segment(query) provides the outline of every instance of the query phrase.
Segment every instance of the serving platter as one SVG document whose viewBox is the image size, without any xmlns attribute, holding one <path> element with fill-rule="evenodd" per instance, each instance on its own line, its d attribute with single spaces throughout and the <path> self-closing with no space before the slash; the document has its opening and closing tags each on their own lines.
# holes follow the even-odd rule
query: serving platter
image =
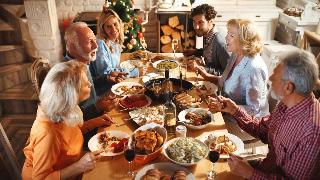
<svg viewBox="0 0 320 180">
<path fill-rule="evenodd" d="M 136 95 L 126 96 L 119 100 L 119 106 L 125 109 L 129 110 L 138 109 L 136 108 L 141 108 L 149 106 L 152 102 L 151 98 L 143 94 L 138 94 L 140 95 Z"/>
<path fill-rule="evenodd" d="M 186 175 L 186 180 L 194 180 L 195 178 L 191 172 L 187 169 L 185 167 L 179 166 L 179 165 L 167 162 L 162 162 L 164 163 L 158 163 L 150 164 L 145 166 L 137 172 L 136 177 L 135 175 L 135 180 L 141 180 L 143 176 L 147 173 L 148 170 L 153 169 L 157 169 L 166 174 L 167 175 L 172 176 L 176 170 L 181 170 L 185 172 L 186 172 L 187 176 Z"/>
</svg>

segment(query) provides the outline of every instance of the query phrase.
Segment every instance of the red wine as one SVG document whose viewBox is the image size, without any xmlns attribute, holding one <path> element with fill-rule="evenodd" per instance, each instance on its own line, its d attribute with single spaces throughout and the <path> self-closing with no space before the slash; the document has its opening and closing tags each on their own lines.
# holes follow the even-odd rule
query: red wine
<svg viewBox="0 0 320 180">
<path fill-rule="evenodd" d="M 209 160 L 213 163 L 217 162 L 219 158 L 220 155 L 218 151 L 210 151 L 209 154 Z"/>
<path fill-rule="evenodd" d="M 133 161 L 135 157 L 135 151 L 132 149 L 127 149 L 124 153 L 125 159 L 128 161 Z"/>
</svg>

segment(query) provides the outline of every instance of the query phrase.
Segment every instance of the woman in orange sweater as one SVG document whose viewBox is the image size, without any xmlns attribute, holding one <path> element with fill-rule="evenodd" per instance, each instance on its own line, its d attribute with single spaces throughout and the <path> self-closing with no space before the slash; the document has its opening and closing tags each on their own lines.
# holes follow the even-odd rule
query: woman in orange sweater
<svg viewBox="0 0 320 180">
<path fill-rule="evenodd" d="M 24 153 L 26 157 L 22 172 L 23 179 L 75 179 L 84 172 L 93 169 L 95 166 L 96 160 L 100 158 L 100 151 L 87 153 L 81 157 L 83 142 L 83 138 L 82 133 L 92 128 L 102 126 L 109 125 L 113 122 L 108 117 L 103 124 L 100 120 L 98 123 L 93 120 L 84 122 L 82 113 L 78 105 L 78 103 L 88 98 L 90 94 L 90 89 L 91 85 L 86 75 L 86 65 L 73 61 L 56 64 L 49 72 L 42 85 L 39 98 L 40 102 L 37 112 L 37 116 L 32 127 L 29 140 L 26 147 L 24 149 Z"/>
</svg>

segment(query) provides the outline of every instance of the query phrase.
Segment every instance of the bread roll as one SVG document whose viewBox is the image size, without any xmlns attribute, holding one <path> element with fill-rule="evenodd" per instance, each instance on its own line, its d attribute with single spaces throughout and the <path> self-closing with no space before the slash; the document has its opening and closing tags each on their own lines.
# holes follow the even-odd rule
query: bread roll
<svg viewBox="0 0 320 180">
<path fill-rule="evenodd" d="M 175 170 L 174 176 L 173 174 L 172 180 L 186 180 L 186 176 L 187 176 L 185 171 L 181 170 L 177 170 L 176 172 Z"/>
<path fill-rule="evenodd" d="M 160 180 L 162 174 L 161 173 L 158 169 L 149 169 L 146 173 L 142 178 L 142 180 Z"/>
<path fill-rule="evenodd" d="M 162 44 L 167 44 L 171 42 L 171 37 L 167 35 L 162 35 L 164 36 L 161 36 L 160 40 Z"/>
<path fill-rule="evenodd" d="M 180 24 L 178 16 L 172 16 L 174 17 L 170 17 L 168 20 L 169 27 L 170 26 L 173 28 L 179 25 Z"/>
</svg>

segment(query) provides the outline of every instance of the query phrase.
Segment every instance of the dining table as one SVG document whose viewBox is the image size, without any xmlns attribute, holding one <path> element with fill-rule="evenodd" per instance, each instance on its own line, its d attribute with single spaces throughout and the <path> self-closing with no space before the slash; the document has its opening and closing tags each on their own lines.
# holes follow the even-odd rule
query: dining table
<svg viewBox="0 0 320 180">
<path fill-rule="evenodd" d="M 128 168 L 128 161 L 125 159 L 123 154 L 115 156 L 104 156 L 96 162 L 96 167 L 92 170 L 84 173 L 82 177 L 83 180 L 90 180 L 123 179 L 133 179 L 127 176 Z M 110 126 L 104 128 L 100 128 L 99 131 L 108 131 L 112 130 L 121 131 L 129 134 L 130 136 L 139 126 L 135 122 L 128 120 L 130 117 L 128 111 L 122 110 L 120 106 L 116 106 L 106 114 L 112 117 L 115 123 Z M 198 130 L 192 129 L 187 129 L 187 137 L 193 137 L 197 139 L 201 139 L 213 132 L 227 132 L 227 130 L 222 114 L 219 112 L 213 114 L 214 120 L 210 125 L 203 129 Z M 241 177 L 236 175 L 231 172 L 226 159 L 220 159 L 214 164 L 214 169 L 216 173 L 215 179 L 221 180 L 242 179 Z M 204 158 L 195 165 L 186 167 L 193 175 L 196 180 L 207 179 L 207 175 L 211 168 L 211 163 L 208 158 Z M 161 162 L 170 162 L 163 153 L 161 155 L 152 161 L 145 164 L 132 163 L 133 171 L 137 172 L 146 165 Z M 186 76 L 186 81 L 203 81 L 203 78 L 190 71 L 187 71 Z M 152 53 L 150 57 L 160 55 L 169 57 L 173 57 L 173 53 Z M 141 76 L 136 78 L 129 78 L 124 81 L 137 82 L 143 84 Z M 122 53 L 121 58 L 121 62 L 129 59 L 132 57 L 130 53 Z M 147 67 L 148 73 L 157 71 L 152 67 Z M 199 107 L 209 108 L 204 100 Z M 175 57 L 183 57 L 182 53 L 176 53 Z M 152 102 L 152 105 L 158 102 Z"/>
</svg>

